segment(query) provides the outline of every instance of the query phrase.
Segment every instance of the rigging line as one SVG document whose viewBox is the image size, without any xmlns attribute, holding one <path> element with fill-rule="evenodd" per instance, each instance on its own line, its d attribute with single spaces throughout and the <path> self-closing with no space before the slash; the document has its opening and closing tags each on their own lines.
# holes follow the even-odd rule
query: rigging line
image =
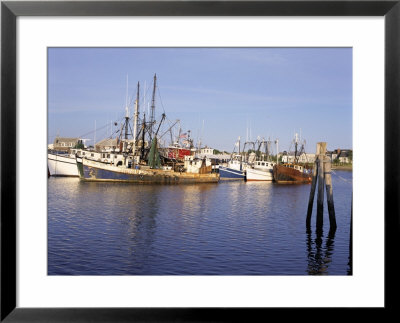
<svg viewBox="0 0 400 323">
<path fill-rule="evenodd" d="M 95 129 L 97 130 L 94 130 L 93 130 L 89 132 L 79 136 L 80 138 L 85 137 L 89 135 L 95 133 L 93 132 L 97 131 L 97 132 L 107 127 L 108 125 L 108 124 L 101 127 Z"/>
<path fill-rule="evenodd" d="M 101 132 L 99 132 L 99 136 L 106 138 L 112 139 L 115 134 L 116 136 L 117 130 L 112 130 L 114 131 L 110 134 L 108 130 L 109 129 L 103 129 L 103 131 Z"/>
<path fill-rule="evenodd" d="M 151 101 L 151 93 L 150 89 L 152 88 L 153 81 L 147 85 L 146 82 L 142 89 L 142 91 L 145 93 L 140 97 L 141 101 L 140 99 L 141 106 L 145 106 L 146 100 L 147 102 Z"/>
<path fill-rule="evenodd" d="M 106 124 L 101 127 L 97 128 L 96 129 L 96 131 L 101 131 L 102 130 L 109 126 L 109 123 Z M 89 132 L 79 136 L 81 138 L 89 135 L 94 133 L 95 132 L 95 130 L 93 130 Z M 120 120 L 117 121 L 121 121 L 125 118 L 121 118 Z"/>
<path fill-rule="evenodd" d="M 352 184 L 352 181 L 350 181 L 344 178 L 339 175 L 333 170 L 331 168 L 331 172 L 335 175 L 342 180 L 347 183 Z"/>
<path fill-rule="evenodd" d="M 157 90 L 161 105 L 162 108 L 164 113 L 165 113 L 165 111 L 164 106 L 162 101 L 160 91 L 158 86 L 157 89 Z"/>
</svg>

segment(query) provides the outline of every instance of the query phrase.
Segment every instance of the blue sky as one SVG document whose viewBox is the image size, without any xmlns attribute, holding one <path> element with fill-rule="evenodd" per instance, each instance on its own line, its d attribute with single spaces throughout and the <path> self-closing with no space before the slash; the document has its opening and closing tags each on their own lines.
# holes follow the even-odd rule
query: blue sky
<svg viewBox="0 0 400 323">
<path fill-rule="evenodd" d="M 222 150 L 232 151 L 235 142 L 240 135 L 242 143 L 247 140 L 255 140 L 258 136 L 273 140 L 278 139 L 280 151 L 289 149 L 295 132 L 299 133 L 306 142 L 306 151 L 314 152 L 317 141 L 326 141 L 329 149 L 352 148 L 352 48 L 48 48 L 48 142 L 51 143 L 57 134 L 64 137 L 82 137 L 97 141 L 111 135 L 111 121 L 120 121 L 125 114 L 128 76 L 128 96 L 136 98 L 136 84 L 140 81 L 143 112 L 143 88 L 147 87 L 146 104 L 150 101 L 153 76 L 157 73 L 158 89 L 156 100 L 156 116 L 158 120 L 164 111 L 167 117 L 165 128 L 179 119 L 183 132 L 190 130 L 196 142 L 200 139 L 203 145 Z"/>
</svg>

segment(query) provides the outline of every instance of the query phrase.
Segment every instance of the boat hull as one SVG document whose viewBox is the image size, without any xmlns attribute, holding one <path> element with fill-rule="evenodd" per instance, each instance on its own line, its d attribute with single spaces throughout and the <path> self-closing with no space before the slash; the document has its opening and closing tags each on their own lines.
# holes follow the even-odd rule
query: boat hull
<svg viewBox="0 0 400 323">
<path fill-rule="evenodd" d="M 77 163 L 80 179 L 84 181 L 121 182 L 143 184 L 181 184 L 204 183 L 217 183 L 219 179 L 219 175 L 215 173 L 209 174 L 181 173 L 170 170 L 150 169 L 145 170 L 139 169 L 119 167 L 111 165 L 107 165 L 102 163 L 78 158 Z"/>
<path fill-rule="evenodd" d="M 273 174 L 273 169 L 264 170 L 252 169 L 250 168 L 246 170 L 246 181 L 271 181 L 274 179 Z"/>
<path fill-rule="evenodd" d="M 219 165 L 219 171 L 220 179 L 223 180 L 245 180 L 245 173 L 244 171 L 231 168 Z"/>
<path fill-rule="evenodd" d="M 53 176 L 58 176 L 77 177 L 79 176 L 75 157 L 67 155 L 63 156 L 58 154 L 48 153 L 48 175 Z"/>
<path fill-rule="evenodd" d="M 311 175 L 300 171 L 293 168 L 286 167 L 281 165 L 275 165 L 274 168 L 274 179 L 277 183 L 286 184 L 296 184 L 311 183 L 312 179 Z"/>
</svg>

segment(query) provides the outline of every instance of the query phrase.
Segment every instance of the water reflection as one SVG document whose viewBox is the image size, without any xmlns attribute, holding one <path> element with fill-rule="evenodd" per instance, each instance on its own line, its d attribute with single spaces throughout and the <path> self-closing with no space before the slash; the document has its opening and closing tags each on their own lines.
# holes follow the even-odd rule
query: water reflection
<svg viewBox="0 0 400 323">
<path fill-rule="evenodd" d="M 273 184 L 272 182 L 263 182 L 251 181 L 245 183 L 245 189 L 250 193 L 245 195 L 250 198 L 251 202 L 255 208 L 260 208 L 269 209 L 270 203 L 271 203 Z M 243 198 L 243 193 L 242 196 Z"/>
<path fill-rule="evenodd" d="M 329 274 L 329 266 L 331 263 L 334 250 L 334 246 L 335 230 L 330 230 L 326 239 L 324 247 L 323 244 L 324 239 L 323 234 L 323 230 L 316 230 L 316 235 L 313 241 L 312 234 L 312 230 L 308 227 L 306 233 L 307 235 L 307 246 L 308 262 L 307 273 L 310 275 L 325 275 Z"/>
<path fill-rule="evenodd" d="M 352 275 L 353 271 L 352 250 L 353 246 L 352 244 L 352 240 L 353 222 L 353 198 L 351 204 L 351 208 L 350 227 L 350 231 L 349 246 L 349 250 L 348 265 L 347 275 Z"/>
<path fill-rule="evenodd" d="M 77 179 L 48 178 L 48 275 L 306 275 L 344 275 L 348 274 L 349 250 L 349 232 L 351 193 L 351 186 L 336 185 L 335 206 L 339 231 L 329 235 L 304 230 L 304 225 L 310 186 L 277 185 L 273 183 L 229 182 L 216 184 L 167 186 L 161 185 L 133 185 L 121 183 L 85 183 Z"/>
</svg>

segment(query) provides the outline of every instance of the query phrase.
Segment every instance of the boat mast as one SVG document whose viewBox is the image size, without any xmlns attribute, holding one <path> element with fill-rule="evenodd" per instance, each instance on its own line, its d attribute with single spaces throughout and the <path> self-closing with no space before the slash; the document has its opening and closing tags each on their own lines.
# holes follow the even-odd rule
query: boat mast
<svg viewBox="0 0 400 323">
<path fill-rule="evenodd" d="M 271 159 L 270 155 L 272 150 L 271 147 L 271 141 L 269 137 L 268 140 L 266 143 L 266 160 L 268 161 L 272 160 Z"/>
<path fill-rule="evenodd" d="M 146 119 L 145 112 L 143 116 L 142 131 L 142 138 L 141 153 L 141 157 L 140 157 L 142 161 L 144 159 L 145 145 L 145 131 L 146 125 L 146 121 L 145 117 Z"/>
<path fill-rule="evenodd" d="M 128 134 L 129 120 L 129 116 L 128 99 L 128 75 L 127 77 L 127 82 L 126 103 L 126 107 L 125 124 L 125 145 L 127 144 Z"/>
<path fill-rule="evenodd" d="M 152 139 L 153 129 L 154 120 L 155 106 L 155 102 L 156 88 L 156 84 L 157 78 L 155 73 L 154 78 L 154 84 L 153 88 L 152 101 L 150 117 L 150 139 Z"/>
<path fill-rule="evenodd" d="M 139 109 L 139 83 L 138 81 L 137 88 L 137 95 L 135 103 L 134 123 L 133 126 L 134 127 L 133 132 L 133 151 L 132 149 L 133 155 L 135 155 L 136 145 L 137 126 L 138 121 Z"/>
<path fill-rule="evenodd" d="M 243 159 L 241 154 L 240 151 L 240 135 L 238 138 L 238 148 L 240 163 L 240 170 L 242 170 L 242 159 Z"/>
</svg>

